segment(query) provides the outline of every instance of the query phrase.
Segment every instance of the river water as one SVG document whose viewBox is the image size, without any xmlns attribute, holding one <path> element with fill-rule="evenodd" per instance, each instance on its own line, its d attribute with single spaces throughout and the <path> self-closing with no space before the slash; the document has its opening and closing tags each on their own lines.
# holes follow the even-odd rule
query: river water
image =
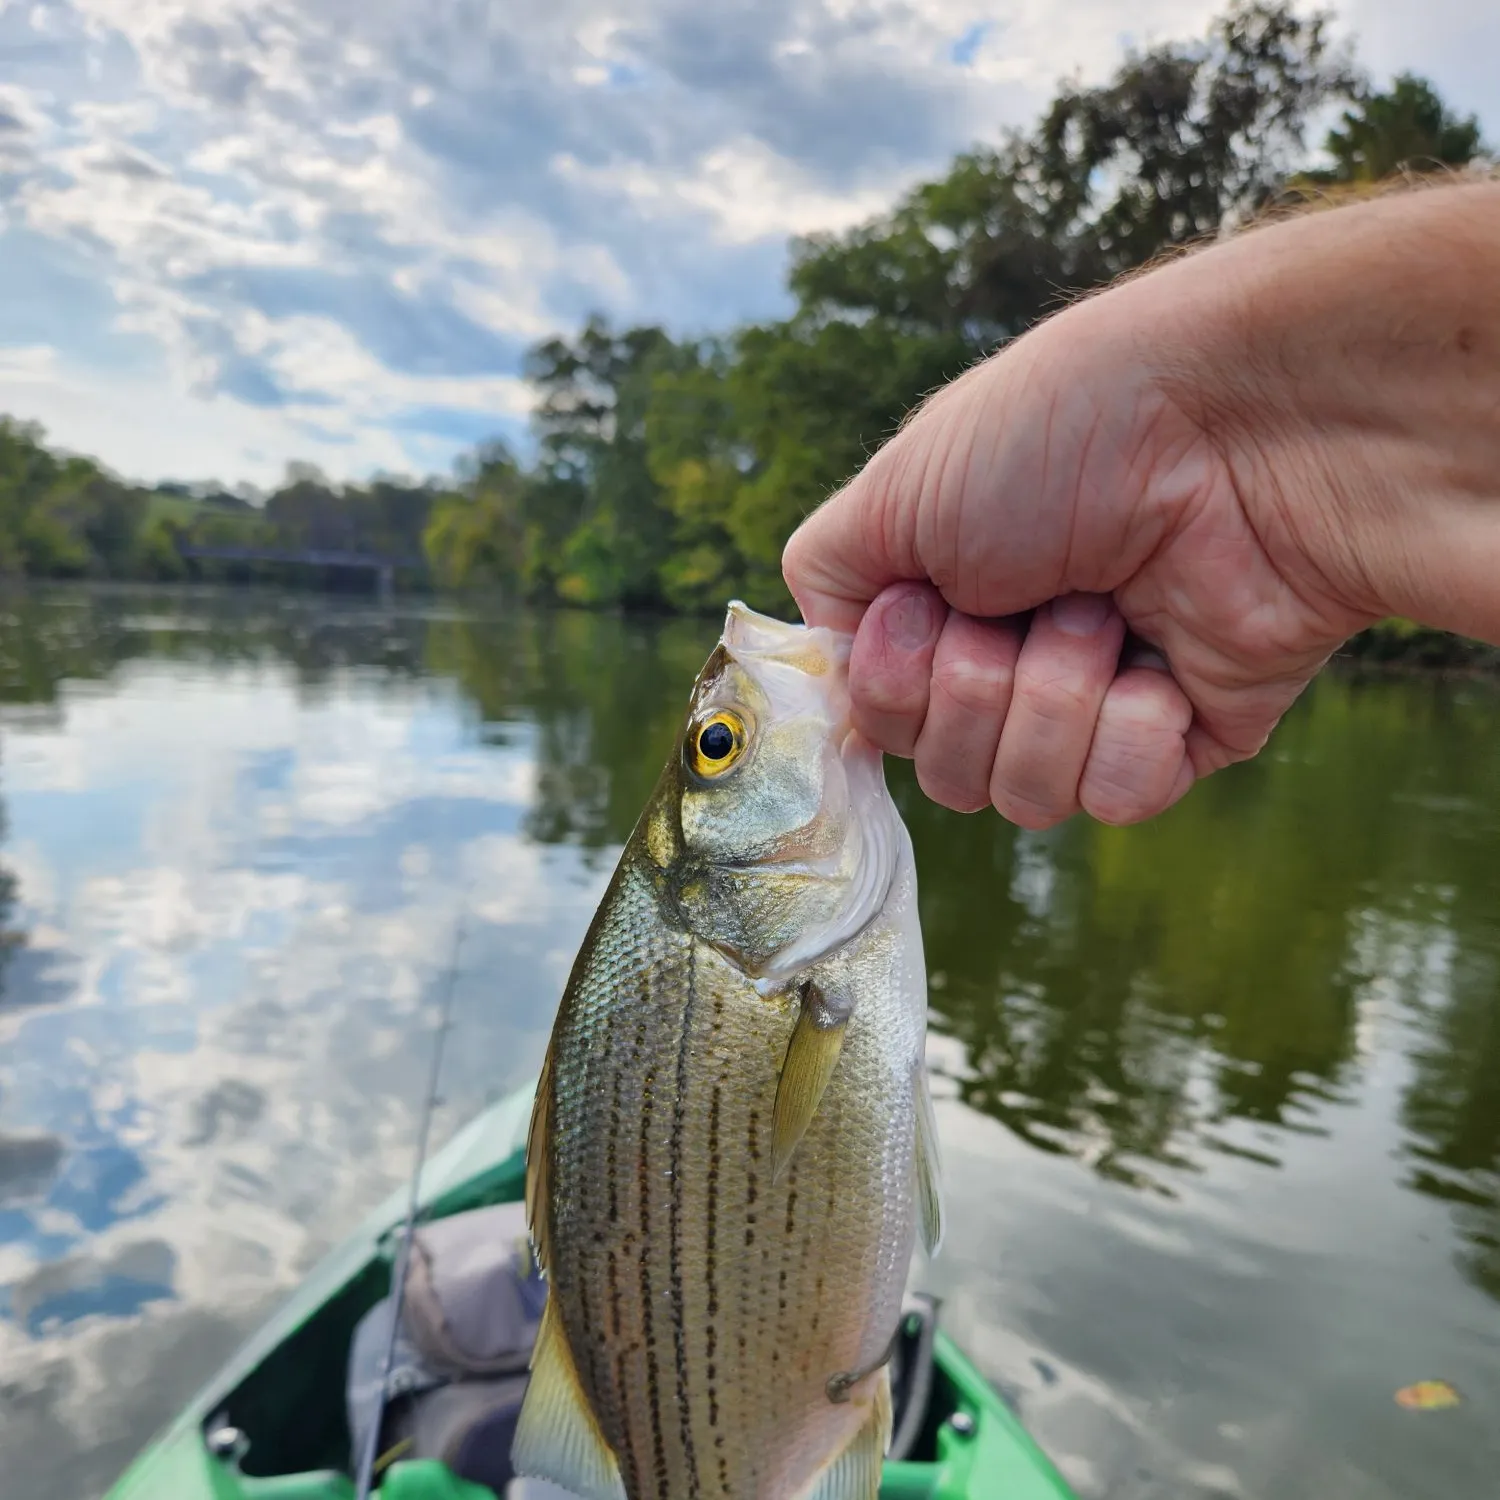
<svg viewBox="0 0 1500 1500">
<path fill-rule="evenodd" d="M 0 928 L 0 1500 L 72 1500 L 98 1494 L 158 1426 L 331 1244 L 408 1171 L 432 1020 L 460 911 L 465 911 L 439 1139 L 534 1072 L 574 950 L 660 763 L 716 622 L 643 623 L 565 613 L 472 619 L 450 611 L 259 595 L 57 590 L 0 605 Z M 946 1298 L 946 1319 L 1084 1496 L 1341 1500 L 1493 1497 L 1500 1458 L 1500 897 L 1500 689 L 1488 682 L 1336 677 L 1315 686 L 1256 763 L 1221 773 L 1152 825 L 1115 831 L 1080 820 L 1039 837 L 925 805 L 902 765 L 891 776 L 918 851 L 950 1221 L 945 1252 L 921 1276 Z M 1403 1410 L 1394 1393 L 1425 1378 L 1452 1382 L 1462 1404 L 1439 1412 Z"/>
</svg>

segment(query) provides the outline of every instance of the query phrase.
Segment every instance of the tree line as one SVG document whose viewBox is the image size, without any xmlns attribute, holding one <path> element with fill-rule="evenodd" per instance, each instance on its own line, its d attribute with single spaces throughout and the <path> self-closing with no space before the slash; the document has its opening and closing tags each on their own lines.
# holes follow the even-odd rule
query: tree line
<svg viewBox="0 0 1500 1500">
<path fill-rule="evenodd" d="M 308 575 L 279 563 L 192 557 L 193 548 L 283 551 L 313 549 L 362 553 L 416 562 L 425 577 L 424 536 L 445 487 L 440 483 L 379 476 L 365 485 L 335 485 L 310 464 L 290 463 L 284 483 L 267 496 L 245 485 L 232 492 L 219 486 L 164 482 L 149 488 L 129 484 L 89 457 L 52 451 L 38 425 L 0 416 L 0 578 L 101 579 L 306 583 Z"/>
<path fill-rule="evenodd" d="M 1302 15 L 1281 0 L 1234 0 L 1202 37 L 1134 51 L 1098 86 L 1065 80 L 1039 119 L 957 157 L 943 176 L 914 186 L 888 211 L 846 232 L 799 237 L 790 247 L 790 315 L 704 336 L 675 336 L 659 325 L 614 327 L 602 316 L 530 350 L 524 372 L 535 390 L 534 453 L 524 460 L 500 441 L 480 445 L 444 479 L 337 487 L 303 465 L 259 505 L 225 494 L 177 498 L 130 489 L 86 459 L 54 457 L 31 429 L 0 424 L 0 569 L 47 575 L 193 577 L 209 566 L 182 560 L 183 541 L 240 537 L 291 545 L 336 536 L 353 549 L 422 556 L 428 584 L 586 606 L 683 612 L 718 609 L 733 594 L 775 611 L 789 606 L 778 566 L 783 543 L 798 521 L 861 464 L 921 397 L 1079 294 L 1232 224 L 1309 193 L 1361 192 L 1397 173 L 1461 167 L 1485 156 L 1479 121 L 1453 112 L 1427 80 L 1406 73 L 1378 88 L 1333 39 L 1329 13 Z M 1329 118 L 1318 159 L 1309 138 Z"/>
</svg>

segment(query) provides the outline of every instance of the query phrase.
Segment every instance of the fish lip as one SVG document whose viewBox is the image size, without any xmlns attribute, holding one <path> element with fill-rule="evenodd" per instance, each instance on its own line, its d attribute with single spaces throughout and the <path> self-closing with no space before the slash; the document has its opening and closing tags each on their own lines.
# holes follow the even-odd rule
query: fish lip
<svg viewBox="0 0 1500 1500">
<path fill-rule="evenodd" d="M 742 861 L 713 861 L 708 863 L 708 868 L 716 871 L 737 872 L 752 872 L 760 870 L 774 870 L 778 873 L 792 873 L 825 880 L 832 879 L 826 872 L 803 860 L 770 856 L 764 858 Z"/>
<path fill-rule="evenodd" d="M 728 602 L 719 643 L 736 660 L 774 661 L 784 657 L 789 648 L 806 645 L 823 657 L 827 668 L 836 673 L 845 671 L 852 652 L 853 635 L 830 627 L 788 622 L 755 610 L 736 597 Z"/>
</svg>

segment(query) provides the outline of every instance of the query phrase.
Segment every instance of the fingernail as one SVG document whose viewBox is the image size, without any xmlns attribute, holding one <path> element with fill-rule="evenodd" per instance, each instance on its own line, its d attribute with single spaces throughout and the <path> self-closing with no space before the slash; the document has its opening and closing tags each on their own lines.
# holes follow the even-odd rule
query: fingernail
<svg viewBox="0 0 1500 1500">
<path fill-rule="evenodd" d="M 1059 630 L 1068 635 L 1082 637 L 1093 635 L 1101 629 L 1109 618 L 1112 610 L 1111 597 L 1106 594 L 1073 593 L 1055 598 L 1051 605 L 1052 617 Z"/>
<path fill-rule="evenodd" d="M 941 624 L 936 601 L 924 590 L 908 594 L 886 609 L 884 619 L 887 638 L 891 644 L 902 650 L 915 651 L 927 646 L 934 638 Z"/>
<path fill-rule="evenodd" d="M 1138 667 L 1170 673 L 1170 665 L 1163 654 L 1153 648 L 1144 647 L 1128 652 L 1123 665 L 1130 668 Z"/>
</svg>

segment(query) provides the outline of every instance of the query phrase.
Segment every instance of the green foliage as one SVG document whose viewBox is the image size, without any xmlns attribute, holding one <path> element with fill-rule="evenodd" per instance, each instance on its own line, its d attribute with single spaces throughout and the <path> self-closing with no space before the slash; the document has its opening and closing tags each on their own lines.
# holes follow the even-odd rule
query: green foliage
<svg viewBox="0 0 1500 1500">
<path fill-rule="evenodd" d="M 0 571 L 44 577 L 120 576 L 129 572 L 136 534 L 145 515 L 146 502 L 140 492 L 120 482 L 87 458 L 57 455 L 46 447 L 41 428 L 0 416 Z"/>
<path fill-rule="evenodd" d="M 1145 263 L 1164 249 L 1216 234 L 1227 221 L 1253 211 L 1270 197 L 1303 152 L 1306 129 L 1315 112 L 1331 101 L 1352 95 L 1358 84 L 1349 62 L 1329 45 L 1327 13 L 1304 17 L 1290 6 L 1268 0 L 1235 0 L 1201 44 L 1167 44 L 1130 56 L 1108 85 L 1085 89 L 1065 87 L 1043 119 L 1037 138 L 1037 172 L 1048 204 L 1044 212 L 1051 233 L 1070 245 L 1077 281 L 1098 283 Z"/>
<path fill-rule="evenodd" d="M 1327 13 L 1304 14 L 1284 0 L 1233 0 L 1201 38 L 1132 51 L 1104 83 L 1063 82 L 1037 122 L 959 155 L 942 176 L 909 189 L 890 210 L 844 233 L 808 235 L 790 246 L 791 316 L 705 338 L 676 339 L 657 326 L 613 327 L 600 316 L 531 350 L 525 369 L 535 393 L 535 455 L 525 464 L 501 443 L 488 443 L 461 460 L 451 480 L 414 484 L 383 476 L 366 486 L 336 486 L 308 465 L 290 465 L 284 484 L 258 507 L 226 491 L 164 484 L 144 498 L 87 461 L 51 455 L 34 429 L 0 423 L 0 573 L 293 580 L 283 566 L 182 560 L 185 544 L 335 549 L 424 559 L 432 581 L 452 589 L 484 588 L 589 607 L 714 613 L 734 594 L 767 611 L 791 610 L 778 563 L 786 538 L 804 516 L 851 476 L 922 397 L 1074 296 L 1221 229 L 1312 183 L 1368 184 L 1409 164 L 1463 164 L 1482 150 L 1477 120 L 1455 116 L 1426 81 L 1403 73 L 1385 92 L 1372 88 L 1331 40 Z M 1403 635 L 1391 627 L 1352 648 L 1371 658 L 1465 656 L 1442 637 Z M 1331 167 L 1312 169 L 1305 143 L 1311 124 L 1341 102 L 1342 118 L 1323 143 Z"/>
<path fill-rule="evenodd" d="M 459 487 L 440 495 L 429 508 L 421 545 L 436 581 L 449 588 L 515 588 L 523 582 L 529 480 L 505 445 L 491 442 L 467 461 Z"/>
<path fill-rule="evenodd" d="M 156 581 L 177 581 L 186 577 L 188 565 L 182 556 L 179 545 L 183 534 L 183 526 L 169 514 L 158 514 L 147 518 L 136 539 L 134 553 L 135 570 L 143 577 Z"/>
<path fill-rule="evenodd" d="M 1450 111 L 1428 81 L 1409 73 L 1402 73 L 1388 92 L 1363 92 L 1354 107 L 1344 112 L 1341 125 L 1328 133 L 1324 147 L 1335 163 L 1331 169 L 1307 174 L 1311 181 L 1374 183 L 1402 171 L 1465 166 L 1485 153 L 1479 123 L 1473 115 L 1461 118 Z"/>
</svg>

